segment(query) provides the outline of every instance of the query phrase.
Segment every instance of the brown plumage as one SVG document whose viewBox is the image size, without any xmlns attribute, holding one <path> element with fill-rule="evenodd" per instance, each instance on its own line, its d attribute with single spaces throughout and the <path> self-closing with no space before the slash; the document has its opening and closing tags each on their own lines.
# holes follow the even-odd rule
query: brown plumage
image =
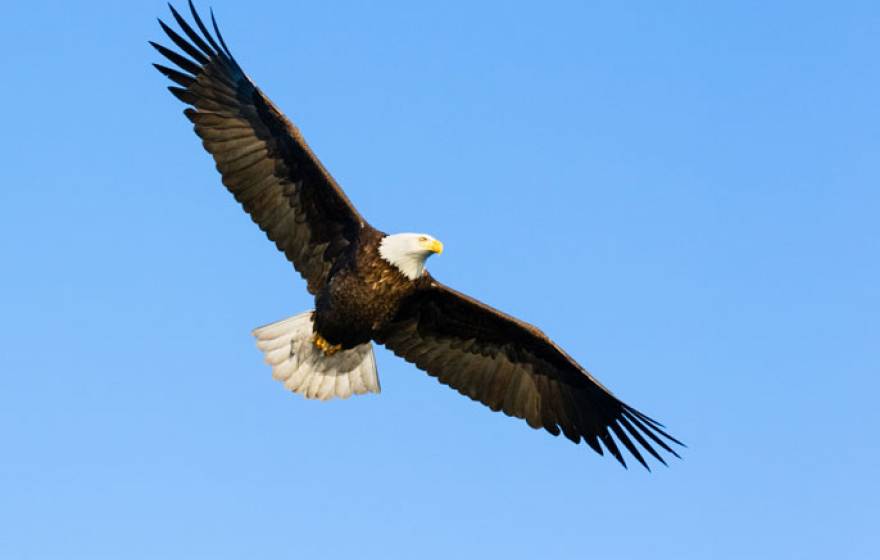
<svg viewBox="0 0 880 560">
<path fill-rule="evenodd" d="M 662 425 L 619 400 L 539 330 L 439 283 L 425 271 L 411 278 L 399 266 L 380 255 L 380 246 L 388 237 L 363 219 L 309 148 L 298 131 L 244 73 L 225 44 L 212 15 L 213 35 L 189 2 L 197 32 L 171 7 L 172 14 L 184 35 L 179 34 L 160 21 L 163 30 L 184 55 L 157 44 L 150 43 L 178 68 L 154 65 L 177 85 L 169 90 L 189 107 L 184 112 L 216 163 L 224 184 L 258 225 L 301 273 L 315 299 L 314 334 L 346 351 L 374 340 L 449 386 L 496 411 L 524 419 L 530 426 L 565 436 L 576 443 L 582 440 L 601 455 L 607 449 L 621 464 L 626 465 L 619 443 L 647 468 L 641 449 L 666 464 L 658 449 L 678 457 L 671 445 L 681 443 L 664 431 Z"/>
</svg>

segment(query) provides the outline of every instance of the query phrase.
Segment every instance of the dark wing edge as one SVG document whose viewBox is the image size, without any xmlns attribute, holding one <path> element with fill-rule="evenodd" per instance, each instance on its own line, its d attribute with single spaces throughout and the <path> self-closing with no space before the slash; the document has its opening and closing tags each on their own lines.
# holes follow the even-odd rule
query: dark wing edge
<svg viewBox="0 0 880 560">
<path fill-rule="evenodd" d="M 310 292 L 317 293 L 323 285 L 336 258 L 358 238 L 362 229 L 369 227 L 305 142 L 298 130 L 247 77 L 227 47 L 211 11 L 212 35 L 189 0 L 189 7 L 198 32 L 169 4 L 170 11 L 182 34 L 175 31 L 160 19 L 158 23 L 181 53 L 150 41 L 150 44 L 175 66 L 153 65 L 176 85 L 168 88 L 174 96 L 190 106 L 183 112 L 192 123 L 205 148 L 213 157 L 224 184 L 255 222 L 285 255 L 306 280 Z"/>
<path fill-rule="evenodd" d="M 403 303 L 394 321 L 383 331 L 378 341 L 396 354 L 462 394 L 487 406 L 492 410 L 523 419 L 533 428 L 543 428 L 554 435 L 562 434 L 575 443 L 584 441 L 597 453 L 603 456 L 603 445 L 622 466 L 627 466 L 617 441 L 647 469 L 651 470 L 639 449 L 646 452 L 666 466 L 666 461 L 657 449 L 681 458 L 671 445 L 685 445 L 666 432 L 663 425 L 619 400 L 538 329 L 426 277 L 421 289 Z"/>
</svg>

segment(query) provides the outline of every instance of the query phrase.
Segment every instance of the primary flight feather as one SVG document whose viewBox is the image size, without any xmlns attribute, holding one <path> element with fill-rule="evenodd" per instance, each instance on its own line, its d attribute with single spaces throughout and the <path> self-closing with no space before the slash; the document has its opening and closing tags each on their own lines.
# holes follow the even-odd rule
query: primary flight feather
<svg viewBox="0 0 880 560">
<path fill-rule="evenodd" d="M 380 391 L 371 342 L 377 342 L 459 392 L 505 414 L 524 419 L 528 424 L 588 445 L 601 455 L 605 449 L 626 467 L 620 445 L 647 468 L 643 450 L 664 464 L 663 452 L 678 456 L 672 445 L 682 445 L 656 421 L 619 400 L 538 329 L 441 284 L 424 269 L 427 258 L 442 251 L 442 244 L 428 234 L 408 233 L 388 235 L 367 223 L 304 141 L 300 132 L 247 77 L 229 50 L 211 14 L 212 33 L 189 2 L 195 29 L 171 6 L 179 33 L 160 20 L 161 27 L 180 52 L 150 42 L 174 67 L 155 64 L 156 68 L 176 84 L 168 89 L 189 107 L 184 112 L 214 160 L 226 187 L 307 282 L 308 291 L 315 296 L 315 310 L 254 330 L 258 345 L 273 368 L 273 376 L 291 390 L 310 398 L 326 399 Z"/>
</svg>

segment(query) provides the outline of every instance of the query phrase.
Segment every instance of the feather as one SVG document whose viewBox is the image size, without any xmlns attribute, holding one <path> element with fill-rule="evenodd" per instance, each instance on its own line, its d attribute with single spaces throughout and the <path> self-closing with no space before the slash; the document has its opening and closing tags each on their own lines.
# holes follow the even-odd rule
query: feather
<svg viewBox="0 0 880 560">
<path fill-rule="evenodd" d="M 191 85 L 195 79 L 190 75 L 179 72 L 176 70 L 157 64 L 153 64 L 154 67 L 167 77 L 179 85 L 185 88 Z"/>
<path fill-rule="evenodd" d="M 210 44 L 214 50 L 213 55 L 223 57 L 225 56 L 221 48 L 217 44 L 201 19 L 191 0 L 188 0 L 190 11 L 202 35 Z"/>
<path fill-rule="evenodd" d="M 147 42 L 157 50 L 157 51 L 179 67 L 193 75 L 198 75 L 201 71 L 201 67 L 192 61 L 177 53 L 161 45 L 151 41 Z"/>
<path fill-rule="evenodd" d="M 176 10 L 170 3 L 169 7 L 173 17 L 180 27 L 189 38 L 208 58 L 213 59 L 216 55 L 204 41 L 192 28 L 180 14 Z"/>
<path fill-rule="evenodd" d="M 209 63 L 209 58 L 203 53 L 194 47 L 168 26 L 160 19 L 158 19 L 159 24 L 168 37 L 181 49 L 189 55 L 194 60 L 203 65 Z"/>
</svg>

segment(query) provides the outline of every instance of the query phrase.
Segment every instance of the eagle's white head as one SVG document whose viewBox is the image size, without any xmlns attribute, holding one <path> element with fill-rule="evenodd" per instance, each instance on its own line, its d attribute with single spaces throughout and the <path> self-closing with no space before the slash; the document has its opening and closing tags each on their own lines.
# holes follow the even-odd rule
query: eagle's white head
<svg viewBox="0 0 880 560">
<path fill-rule="evenodd" d="M 414 280 L 422 276 L 427 258 L 433 254 L 440 254 L 443 250 L 443 244 L 432 236 L 420 233 L 400 233 L 386 236 L 380 241 L 379 252 L 382 258 L 396 267 L 410 280 Z"/>
</svg>

